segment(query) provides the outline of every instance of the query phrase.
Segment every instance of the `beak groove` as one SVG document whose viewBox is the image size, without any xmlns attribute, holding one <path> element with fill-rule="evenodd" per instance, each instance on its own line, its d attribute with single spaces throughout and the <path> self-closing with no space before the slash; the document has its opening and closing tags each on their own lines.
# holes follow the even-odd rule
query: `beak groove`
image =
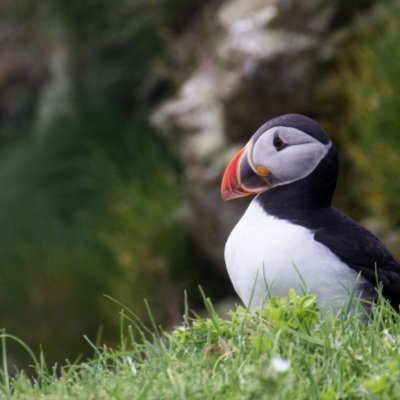
<svg viewBox="0 0 400 400">
<path fill-rule="evenodd" d="M 239 151 L 233 158 L 228 165 L 223 175 L 221 187 L 221 196 L 224 201 L 226 201 L 259 193 L 270 189 L 272 186 L 270 179 L 271 173 L 268 168 L 261 166 L 254 167 L 250 165 L 249 152 L 251 152 L 251 142 Z"/>
<path fill-rule="evenodd" d="M 222 179 L 221 190 L 221 196 L 224 201 L 226 201 L 241 197 L 247 196 L 252 194 L 251 192 L 247 191 L 242 187 L 240 177 L 240 164 L 246 149 L 246 147 L 244 147 L 235 155 L 228 165 L 225 171 Z"/>
</svg>

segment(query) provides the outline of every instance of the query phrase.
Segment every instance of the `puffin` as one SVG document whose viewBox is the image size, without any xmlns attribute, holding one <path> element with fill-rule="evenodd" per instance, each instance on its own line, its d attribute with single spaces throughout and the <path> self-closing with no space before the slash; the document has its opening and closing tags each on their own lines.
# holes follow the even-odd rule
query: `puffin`
<svg viewBox="0 0 400 400">
<path fill-rule="evenodd" d="M 345 306 L 348 310 L 356 297 L 368 310 L 378 295 L 377 287 L 381 285 L 383 296 L 399 311 L 400 297 L 400 262 L 376 236 L 333 206 L 332 199 L 336 186 L 339 168 L 337 150 L 327 134 L 312 118 L 299 114 L 285 114 L 267 121 L 256 131 L 245 146 L 230 161 L 223 175 L 221 187 L 221 197 L 226 201 L 256 194 L 247 209 L 228 237 L 224 254 L 227 270 L 235 290 L 243 302 L 251 311 L 268 302 L 271 296 L 284 297 L 292 289 L 298 294 L 311 293 L 315 294 L 319 305 L 329 308 L 337 312 Z"/>
</svg>

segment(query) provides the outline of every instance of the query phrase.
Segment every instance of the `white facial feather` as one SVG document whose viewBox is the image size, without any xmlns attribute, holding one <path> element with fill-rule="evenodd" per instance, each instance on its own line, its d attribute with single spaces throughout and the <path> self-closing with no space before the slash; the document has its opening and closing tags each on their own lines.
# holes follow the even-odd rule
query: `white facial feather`
<svg viewBox="0 0 400 400">
<path fill-rule="evenodd" d="M 302 281 L 304 281 L 308 289 L 317 295 L 319 303 L 332 308 L 336 311 L 349 300 L 349 293 L 353 290 L 358 278 L 356 272 L 345 264 L 325 246 L 314 240 L 314 233 L 306 228 L 272 216 L 268 215 L 255 198 L 241 219 L 231 233 L 225 247 L 225 260 L 228 272 L 234 287 L 244 304 L 252 309 L 256 308 L 266 301 L 269 290 L 269 295 L 285 296 L 292 287 L 300 296 L 304 290 Z M 359 278 L 358 289 L 367 284 L 363 278 Z M 361 294 L 357 288 L 356 294 Z M 253 298 L 250 302 L 253 291 Z"/>
<path fill-rule="evenodd" d="M 307 176 L 316 168 L 319 163 L 325 156 L 331 146 L 331 142 L 324 144 L 303 132 L 297 129 L 288 127 L 275 127 L 268 130 L 261 135 L 251 147 L 250 154 L 250 163 L 255 167 L 262 166 L 267 168 L 277 180 L 276 186 L 290 183 L 301 179 Z M 287 145 L 283 149 L 278 151 L 273 144 L 275 132 Z"/>
</svg>

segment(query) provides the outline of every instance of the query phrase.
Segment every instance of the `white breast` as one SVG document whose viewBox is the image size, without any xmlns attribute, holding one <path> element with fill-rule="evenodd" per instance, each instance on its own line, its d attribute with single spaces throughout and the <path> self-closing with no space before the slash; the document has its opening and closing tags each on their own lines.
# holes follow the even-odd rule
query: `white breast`
<svg viewBox="0 0 400 400">
<path fill-rule="evenodd" d="M 225 247 L 225 259 L 228 272 L 236 291 L 245 305 L 252 309 L 258 307 L 272 295 L 285 296 L 292 287 L 298 294 L 302 294 L 306 290 L 316 294 L 320 304 L 331 307 L 336 310 L 348 300 L 349 294 L 354 288 L 357 280 L 357 273 L 345 264 L 325 246 L 314 240 L 314 232 L 306 228 L 272 216 L 267 214 L 255 198 L 241 219 L 231 233 Z"/>
</svg>

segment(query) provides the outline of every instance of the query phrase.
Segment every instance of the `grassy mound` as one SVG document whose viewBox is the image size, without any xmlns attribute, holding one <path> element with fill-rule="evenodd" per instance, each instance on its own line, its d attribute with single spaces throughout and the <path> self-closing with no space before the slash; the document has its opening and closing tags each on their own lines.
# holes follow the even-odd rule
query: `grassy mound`
<svg viewBox="0 0 400 400">
<path fill-rule="evenodd" d="M 345 313 L 335 317 L 327 315 L 320 316 L 315 297 L 310 294 L 300 298 L 291 292 L 287 297 L 279 300 L 274 297 L 264 309 L 252 314 L 240 306 L 225 319 L 218 317 L 207 299 L 209 318 L 191 317 L 185 310 L 184 323 L 171 333 L 162 332 L 154 326 L 151 336 L 127 310 L 122 313 L 122 335 L 120 348 L 115 351 L 104 346 L 98 347 L 92 344 L 95 354 L 92 360 L 80 364 L 70 363 L 61 369 L 59 376 L 46 368 L 44 361 L 35 360 L 37 377 L 33 382 L 22 371 L 12 380 L 5 372 L 6 361 L 3 357 L 3 383 L 0 390 L 3 395 L 10 398 L 57 399 L 242 399 L 271 398 L 294 399 L 321 399 L 370 398 L 389 399 L 400 398 L 400 316 L 383 300 L 373 307 L 371 320 L 367 321 Z"/>
</svg>

